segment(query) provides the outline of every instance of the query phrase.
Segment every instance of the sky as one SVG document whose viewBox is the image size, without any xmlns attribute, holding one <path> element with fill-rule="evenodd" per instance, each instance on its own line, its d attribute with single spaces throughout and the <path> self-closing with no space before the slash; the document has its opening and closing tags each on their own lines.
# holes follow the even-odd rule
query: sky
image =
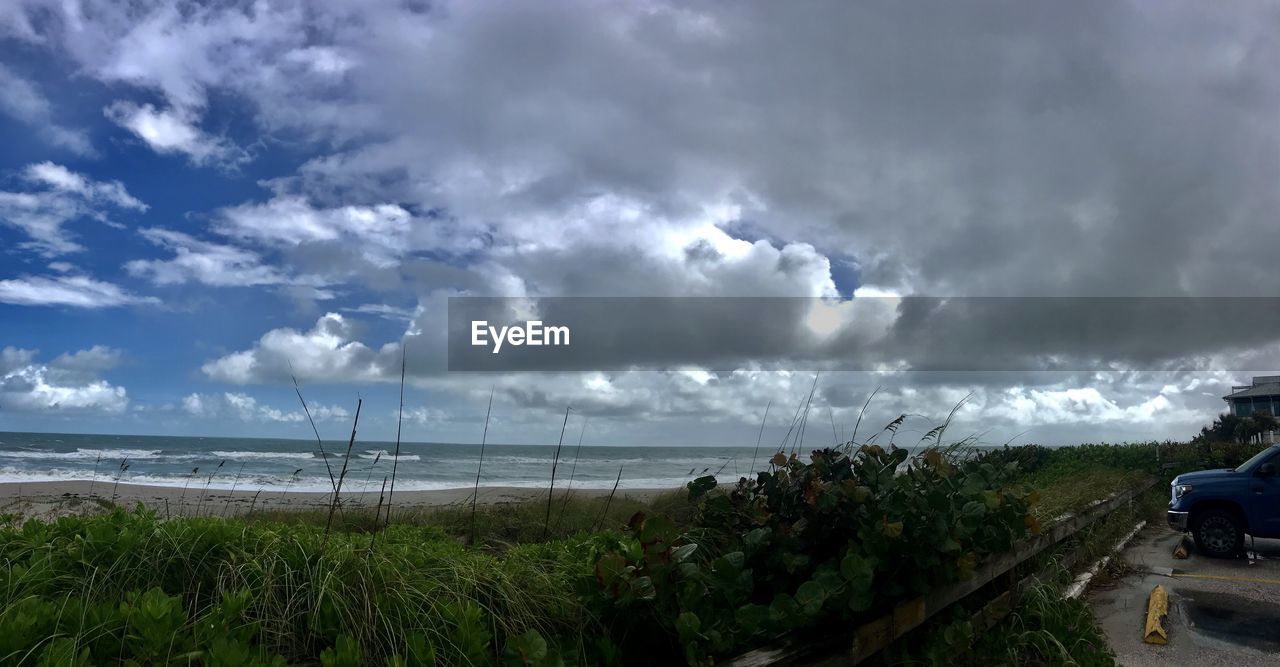
<svg viewBox="0 0 1280 667">
<path fill-rule="evenodd" d="M 760 346 L 730 369 L 687 360 L 678 368 L 629 365 L 626 349 L 599 370 L 451 374 L 443 362 L 448 297 L 790 296 L 866 308 L 902 297 L 1276 297 L 1280 65 L 1280 7 L 1272 3 L 1119 2 L 1043 3 L 646 2 L 120 2 L 9 0 L 0 11 L 0 430 L 306 438 L 312 435 L 289 378 L 295 375 L 323 436 L 348 434 L 359 399 L 362 437 L 392 439 L 397 427 L 402 351 L 407 359 L 403 436 L 416 441 L 477 442 L 492 390 L 491 442 L 555 442 L 565 410 L 589 424 L 588 444 L 754 445 L 767 408 L 765 441 L 781 439 L 821 367 L 811 417 L 847 439 L 870 393 L 864 430 L 908 414 L 900 440 L 922 437 L 960 403 L 952 432 L 994 443 L 1186 439 L 1220 412 L 1231 386 L 1280 368 L 1280 333 L 1254 327 L 1167 327 L 1160 343 L 1085 312 L 1096 299 L 1054 301 L 1052 317 L 990 309 L 939 318 L 894 306 L 842 321 L 894 333 L 897 354 L 872 370 L 840 370 L 840 346 L 814 346 L 802 369 L 789 345 Z M 802 311 L 733 324 L 743 339 L 767 330 L 790 342 L 812 324 Z M 923 357 L 971 358 L 965 370 L 941 371 L 912 364 Z M 982 346 L 1020 351 L 1012 367 L 969 354 Z"/>
</svg>

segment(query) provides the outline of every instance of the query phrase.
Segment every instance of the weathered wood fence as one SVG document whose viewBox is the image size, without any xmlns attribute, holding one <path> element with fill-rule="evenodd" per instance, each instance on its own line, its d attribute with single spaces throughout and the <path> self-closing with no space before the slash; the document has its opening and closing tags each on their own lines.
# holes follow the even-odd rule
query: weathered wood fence
<svg viewBox="0 0 1280 667">
<path fill-rule="evenodd" d="M 1151 479 L 1135 487 L 1094 502 L 1072 515 L 1060 518 L 1041 534 L 1019 541 L 1012 550 L 983 562 L 970 579 L 940 588 L 926 595 L 897 604 L 890 613 L 858 627 L 843 638 L 826 642 L 816 642 L 811 638 L 783 642 L 776 646 L 754 650 L 722 662 L 720 667 L 754 667 L 766 665 L 843 665 L 856 664 L 872 656 L 940 611 L 960 601 L 1050 547 L 1059 543 L 1114 511 L 1154 485 L 1157 480 Z M 1014 603 L 1013 590 L 1006 590 L 990 602 L 974 619 L 988 627 L 1009 612 Z"/>
</svg>

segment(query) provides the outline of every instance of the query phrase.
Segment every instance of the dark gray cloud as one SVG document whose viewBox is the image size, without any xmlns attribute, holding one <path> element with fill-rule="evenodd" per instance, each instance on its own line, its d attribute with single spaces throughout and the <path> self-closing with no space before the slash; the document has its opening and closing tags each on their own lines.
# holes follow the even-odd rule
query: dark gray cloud
<svg viewBox="0 0 1280 667">
<path fill-rule="evenodd" d="M 564 214 L 582 198 L 605 192 L 646 202 L 657 214 L 680 215 L 716 200 L 736 202 L 751 220 L 779 238 L 817 241 L 820 250 L 846 252 L 858 260 L 865 281 L 922 293 L 1091 295 L 1268 294 L 1256 281 L 1277 236 L 1265 213 L 1275 208 L 1276 152 L 1265 126 L 1276 105 L 1274 11 L 1261 7 L 1230 14 L 1174 2 L 1152 12 L 1126 3 L 1088 3 L 1067 8 L 997 3 L 964 6 L 745 3 L 635 11 L 572 4 L 531 7 L 456 6 L 415 21 L 434 30 L 433 40 L 415 40 L 413 30 L 397 31 L 373 46 L 370 62 L 407 61 L 405 69 L 380 69 L 356 83 L 362 99 L 377 99 L 393 138 L 315 163 L 315 170 L 351 179 L 405 169 L 418 197 L 457 210 L 463 219 L 500 225 L 502 238 L 537 238 L 549 230 L 529 217 Z"/>
<path fill-rule="evenodd" d="M 1280 204 L 1280 147 L 1273 126 L 1280 103 L 1278 9 L 1254 4 L 1222 9 L 1192 2 L 976 3 L 600 3 L 568 0 L 533 4 L 449 2 L 417 7 L 391 2 L 212 7 L 179 11 L 160 5 L 87 2 L 77 13 L 54 5 L 6 11 L 7 34 L 60 49 L 91 78 L 148 91 L 201 136 L 211 99 L 234 99 L 248 107 L 265 139 L 286 139 L 315 153 L 302 168 L 269 181 L 261 199 L 206 216 L 211 233 L 275 264 L 279 275 L 318 275 L 335 294 L 354 286 L 396 309 L 419 303 L 399 340 L 362 341 L 351 317 L 272 329 L 251 347 L 208 362 L 205 375 L 233 383 L 279 382 L 289 350 L 306 349 L 316 381 L 393 382 L 402 340 L 419 347 L 410 376 L 462 401 L 493 379 L 442 376 L 445 295 L 848 296 L 850 292 L 938 296 L 1271 296 L 1280 228 L 1270 221 Z M 862 328 L 815 340 L 798 311 L 755 322 L 689 312 L 682 356 L 597 349 L 599 362 L 727 360 L 749 370 L 841 362 L 862 350 L 918 368 L 967 368 L 963 373 L 866 374 L 828 397 L 838 411 L 887 377 L 893 404 L 954 400 L 976 387 L 987 415 L 1016 424 L 1039 418 L 1061 430 L 1101 423 L 1191 421 L 1220 406 L 1216 393 L 1233 379 L 1215 372 L 1140 375 L 1135 370 L 1267 368 L 1276 364 L 1271 310 L 1174 315 L 1098 308 L 1098 301 L 1045 301 L 1032 308 L 997 300 L 953 302 L 939 309 L 917 300 L 873 323 L 891 334 L 868 337 Z M 705 414 L 748 420 L 762 402 L 804 391 L 790 374 L 762 384 L 755 375 L 590 374 L 510 377 L 498 384 L 512 401 L 551 409 L 570 399 L 614 415 Z M 832 257 L 851 261 L 853 278 L 833 276 Z M 1109 376 L 1061 370 L 1110 368 Z"/>
</svg>

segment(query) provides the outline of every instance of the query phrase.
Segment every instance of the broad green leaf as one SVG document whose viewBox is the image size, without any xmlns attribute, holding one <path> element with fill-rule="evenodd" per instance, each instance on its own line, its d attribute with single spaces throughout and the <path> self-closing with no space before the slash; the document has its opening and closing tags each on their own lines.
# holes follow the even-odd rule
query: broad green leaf
<svg viewBox="0 0 1280 667">
<path fill-rule="evenodd" d="M 784 594 L 779 594 L 774 597 L 769 607 L 770 619 L 777 623 L 784 623 L 785 621 L 792 620 L 799 610 L 799 605 L 794 597 Z"/>
<path fill-rule="evenodd" d="M 744 539 L 744 545 L 753 550 L 758 549 L 766 545 L 771 536 L 772 530 L 768 527 L 762 527 L 751 530 L 747 533 Z"/>
<path fill-rule="evenodd" d="M 852 583 L 856 582 L 870 584 L 874 577 L 874 568 L 875 562 L 870 558 L 861 554 L 850 552 L 842 559 L 840 570 L 844 579 Z"/>
<path fill-rule="evenodd" d="M 690 499 L 695 499 L 703 496 L 716 487 L 717 482 L 714 476 L 707 475 L 696 479 L 687 484 Z"/>
<path fill-rule="evenodd" d="M 621 573 L 627 567 L 627 561 L 622 555 L 615 553 L 610 553 L 602 557 L 596 564 L 595 573 L 596 578 L 599 584 L 606 585 Z"/>
<path fill-rule="evenodd" d="M 817 615 L 821 610 L 823 604 L 827 596 L 824 588 L 818 582 L 810 580 L 801 584 L 796 593 L 795 599 L 805 614 L 812 616 Z"/>
<path fill-rule="evenodd" d="M 695 542 L 694 543 L 686 544 L 674 549 L 672 552 L 672 560 L 678 563 L 683 562 L 697 550 L 698 546 Z"/>
<path fill-rule="evenodd" d="M 748 604 L 737 609 L 735 613 L 735 619 L 740 626 L 745 630 L 747 634 L 753 634 L 759 630 L 769 622 L 770 618 L 770 612 L 769 608 L 763 605 L 753 604 Z"/>
<path fill-rule="evenodd" d="M 695 614 L 687 611 L 682 613 L 677 617 L 675 626 L 678 634 L 682 642 L 689 642 L 699 637 L 699 631 L 701 627 L 701 619 Z"/>
<path fill-rule="evenodd" d="M 673 541 L 676 534 L 674 523 L 666 516 L 659 515 L 645 519 L 641 525 L 639 537 L 642 543 L 647 544 L 658 542 L 669 543 Z"/>
<path fill-rule="evenodd" d="M 546 641 L 537 630 L 531 629 L 508 640 L 506 651 L 507 664 L 514 666 L 532 666 L 541 665 L 546 659 L 548 651 L 548 645 Z"/>
<path fill-rule="evenodd" d="M 638 598 L 648 600 L 653 599 L 656 595 L 656 591 L 652 579 L 647 576 L 637 577 L 631 581 L 631 590 Z"/>
</svg>

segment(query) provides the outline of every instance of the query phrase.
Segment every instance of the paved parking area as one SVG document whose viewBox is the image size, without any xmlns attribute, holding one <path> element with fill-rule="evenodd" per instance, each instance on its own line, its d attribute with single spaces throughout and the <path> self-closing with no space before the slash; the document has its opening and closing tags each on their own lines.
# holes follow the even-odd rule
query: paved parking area
<svg viewBox="0 0 1280 667">
<path fill-rule="evenodd" d="M 1086 598 L 1103 627 L 1120 664 L 1128 666 L 1157 665 L 1280 665 L 1280 540 L 1253 540 L 1250 559 L 1214 559 L 1198 554 L 1192 544 L 1188 559 L 1174 559 L 1172 553 L 1182 536 L 1161 524 L 1144 528 L 1120 557 L 1135 570 L 1121 579 L 1096 586 Z M 1157 583 L 1169 592 L 1169 615 L 1164 625 L 1170 637 L 1167 645 L 1148 645 L 1142 641 L 1148 596 Z M 1175 576 L 1163 575 L 1171 567 Z"/>
</svg>

